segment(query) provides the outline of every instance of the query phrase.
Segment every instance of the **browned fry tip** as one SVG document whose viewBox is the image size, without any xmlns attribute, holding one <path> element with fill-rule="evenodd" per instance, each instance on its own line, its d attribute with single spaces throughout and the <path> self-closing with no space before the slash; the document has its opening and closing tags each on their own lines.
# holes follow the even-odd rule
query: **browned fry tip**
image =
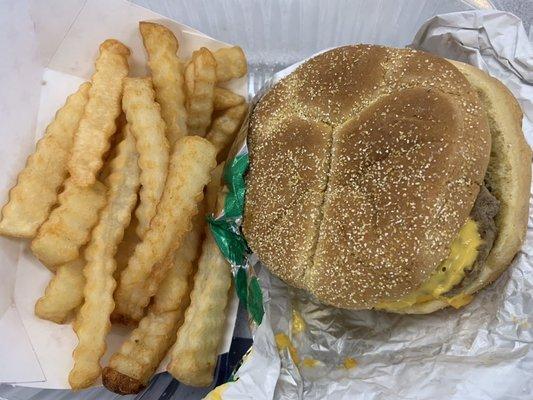
<svg viewBox="0 0 533 400">
<path fill-rule="evenodd" d="M 102 381 L 104 386 L 109 390 L 115 393 L 122 395 L 134 394 L 138 393 L 146 387 L 138 380 L 130 377 L 108 367 L 105 367 L 102 373 Z"/>
</svg>

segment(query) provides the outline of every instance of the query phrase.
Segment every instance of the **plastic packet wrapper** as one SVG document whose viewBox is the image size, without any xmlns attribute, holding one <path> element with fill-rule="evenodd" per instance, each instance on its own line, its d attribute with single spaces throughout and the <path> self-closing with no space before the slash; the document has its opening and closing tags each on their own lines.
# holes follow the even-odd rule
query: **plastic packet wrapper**
<svg viewBox="0 0 533 400">
<path fill-rule="evenodd" d="M 254 344 L 235 375 L 235 380 L 216 389 L 211 398 L 236 399 L 392 399 L 531 399 L 533 395 L 533 316 L 533 222 L 530 217 L 525 243 L 512 265 L 495 283 L 478 293 L 471 304 L 458 310 L 448 308 L 429 315 L 400 315 L 371 311 L 350 311 L 323 305 L 304 292 L 290 287 L 269 273 L 249 252 L 239 230 L 244 207 L 245 175 L 248 159 L 245 122 L 226 166 L 224 177 L 230 193 L 223 213 L 210 223 L 220 248 L 232 264 L 238 296 L 250 313 L 254 334 Z M 524 114 L 523 129 L 529 144 L 533 143 L 533 50 L 519 19 L 507 12 L 473 11 L 436 16 L 424 24 L 417 33 L 411 47 L 431 52 L 440 56 L 470 63 L 488 72 L 505 83 L 521 104 Z M 276 74 L 262 89 L 254 99 L 253 104 L 274 84 L 297 67 L 298 63 Z"/>
</svg>

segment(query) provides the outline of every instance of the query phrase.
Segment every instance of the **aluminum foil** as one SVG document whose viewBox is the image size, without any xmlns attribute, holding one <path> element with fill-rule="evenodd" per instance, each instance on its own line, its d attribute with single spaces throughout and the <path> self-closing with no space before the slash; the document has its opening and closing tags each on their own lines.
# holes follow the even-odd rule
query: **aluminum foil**
<svg viewBox="0 0 533 400">
<path fill-rule="evenodd" d="M 265 315 L 261 324 L 254 332 L 254 345 L 236 375 L 238 379 L 220 390 L 224 399 L 348 399 L 353 400 L 428 399 L 533 399 L 533 220 L 530 216 L 525 244 L 508 270 L 494 284 L 480 292 L 472 303 L 461 309 L 445 309 L 429 315 L 400 315 L 371 311 L 347 311 L 320 304 L 304 292 L 289 287 L 258 264 L 257 271 L 264 295 Z M 442 15 L 429 20 L 416 35 L 412 46 L 446 57 L 468 62 L 485 70 L 502 80 L 519 100 L 524 111 L 524 130 L 529 143 L 533 143 L 533 51 L 523 28 L 515 16 L 501 12 L 477 11 Z M 277 350 L 275 336 L 280 333 L 289 336 L 301 362 L 297 366 L 294 359 L 295 351 Z M 293 70 L 294 66 L 280 72 L 263 88 L 262 93 Z"/>
</svg>

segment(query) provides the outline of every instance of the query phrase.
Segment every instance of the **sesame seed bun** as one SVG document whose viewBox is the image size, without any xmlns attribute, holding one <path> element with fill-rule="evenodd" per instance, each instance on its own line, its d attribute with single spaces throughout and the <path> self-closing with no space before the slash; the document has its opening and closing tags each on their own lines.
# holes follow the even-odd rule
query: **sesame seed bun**
<svg viewBox="0 0 533 400">
<path fill-rule="evenodd" d="M 350 309 L 368 309 L 383 301 L 393 301 L 416 290 L 448 255 L 450 243 L 467 220 L 486 174 L 491 148 L 489 121 L 474 87 L 457 67 L 445 60 L 424 52 L 365 45 L 339 47 L 321 54 L 304 63 L 291 74 L 276 84 L 257 104 L 250 118 L 248 141 L 250 156 L 243 230 L 251 248 L 273 273 L 291 285 L 305 289 L 327 304 Z"/>
</svg>

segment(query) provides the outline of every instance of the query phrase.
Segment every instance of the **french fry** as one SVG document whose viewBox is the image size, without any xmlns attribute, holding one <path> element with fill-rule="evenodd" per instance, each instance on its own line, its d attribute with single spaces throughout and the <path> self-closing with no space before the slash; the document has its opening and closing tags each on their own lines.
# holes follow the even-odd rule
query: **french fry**
<svg viewBox="0 0 533 400">
<path fill-rule="evenodd" d="M 114 354 L 109 365 L 103 369 L 102 380 L 105 387 L 109 390 L 122 395 L 138 393 L 145 388 L 146 384 L 158 365 L 153 366 L 154 359 L 161 361 L 174 339 L 172 334 L 173 328 L 178 322 L 180 312 L 174 311 L 158 314 L 150 311 L 139 323 L 131 334 L 121 346 L 120 352 Z"/>
<path fill-rule="evenodd" d="M 247 63 L 245 55 L 242 49 L 237 46 L 224 48 L 214 51 L 213 55 L 216 61 L 216 76 L 217 82 L 223 82 L 244 76 L 247 72 Z"/>
<path fill-rule="evenodd" d="M 34 255 L 46 266 L 53 271 L 60 265 L 76 259 L 80 257 L 80 248 L 89 241 L 92 228 L 97 223 L 99 212 L 105 204 L 106 198 L 106 186 L 97 180 L 91 187 L 78 187 L 70 177 L 65 182 L 64 191 L 58 195 L 58 206 L 53 209 L 49 217 L 41 226 L 31 244 L 31 249 Z"/>
<path fill-rule="evenodd" d="M 223 329 L 226 316 L 225 312 L 229 297 L 229 290 L 231 286 L 232 277 L 229 265 L 220 252 L 209 228 L 207 228 L 200 258 L 198 262 L 198 270 L 194 278 L 194 286 L 191 295 L 191 304 L 186 310 L 184 323 L 178 330 L 176 342 L 171 352 L 171 360 L 167 368 L 174 377 L 184 384 L 194 386 L 209 386 L 212 382 L 218 354 L 217 353 L 218 347 L 223 335 Z M 221 193 L 218 198 L 218 208 L 223 205 L 225 194 Z"/>
<path fill-rule="evenodd" d="M 214 96 L 214 111 L 222 111 L 239 105 L 244 103 L 245 101 L 244 97 L 237 94 L 225 88 L 215 87 Z"/>
<path fill-rule="evenodd" d="M 219 155 L 223 156 L 227 155 L 227 152 L 231 146 L 240 128 L 248 110 L 248 106 L 246 103 L 231 108 L 225 111 L 213 120 L 210 130 L 206 137 L 215 147 Z M 225 159 L 225 157 L 216 157 L 221 158 Z"/>
<path fill-rule="evenodd" d="M 222 184 L 222 178 L 225 164 L 226 163 L 222 162 L 212 171 L 211 175 L 211 179 L 206 188 L 206 199 L 205 201 L 206 205 L 206 209 L 209 214 L 215 213 L 215 209 L 219 191 Z"/>
<path fill-rule="evenodd" d="M 187 94 L 187 118 L 188 134 L 194 135 L 204 136 L 211 122 L 211 116 L 213 111 L 214 101 L 214 89 L 216 81 L 216 61 L 211 52 L 206 48 L 203 47 L 193 53 L 191 61 L 186 67 L 185 75 Z"/>
<path fill-rule="evenodd" d="M 165 278 L 161 283 L 154 297 L 150 308 L 156 313 L 161 313 L 176 310 L 184 298 L 180 293 L 187 293 L 187 298 L 192 285 L 189 285 L 188 281 L 197 261 L 205 228 L 205 215 L 206 209 L 204 200 L 198 205 L 199 211 L 193 219 L 192 224 L 192 229 L 186 235 L 181 245 L 172 255 L 172 265 Z M 188 300 L 186 305 L 188 306 Z"/>
<path fill-rule="evenodd" d="M 114 274 L 115 280 L 118 280 L 121 272 L 127 265 L 129 259 L 133 253 L 135 246 L 141 241 L 136 232 L 138 225 L 138 221 L 134 213 L 132 213 L 129 225 L 125 229 L 122 241 L 118 244 L 116 254 L 115 253 L 116 268 Z M 129 127 L 123 126 L 122 133 L 130 135 L 131 132 Z M 111 162 L 108 163 L 109 170 L 111 170 Z M 138 204 L 138 195 L 137 197 L 135 209 Z"/>
<path fill-rule="evenodd" d="M 92 78 L 92 85 L 89 92 L 89 98 L 82 118 L 76 133 L 71 156 L 68 162 L 68 169 L 72 179 L 80 186 L 90 186 L 95 182 L 97 174 L 103 164 L 102 158 L 110 146 L 109 140 L 116 130 L 115 121 L 121 111 L 121 100 L 123 80 L 128 75 L 128 65 L 127 58 L 131 52 L 126 46 L 114 39 L 108 39 L 100 45 L 100 52 L 95 64 L 95 72 Z"/>
<path fill-rule="evenodd" d="M 169 158 L 169 145 L 165 135 L 165 124 L 160 113 L 160 106 L 154 100 L 155 95 L 150 78 L 126 78 L 124 85 L 123 106 L 131 131 L 135 137 L 136 147 L 139 154 L 140 176 L 141 185 L 140 196 L 140 202 L 135 212 L 138 220 L 137 235 L 142 238 L 149 227 L 164 188 L 168 170 Z"/>
<path fill-rule="evenodd" d="M 102 167 L 99 172 L 97 176 L 97 180 L 104 182 L 106 181 L 111 173 L 111 164 L 116 155 L 118 145 L 124 138 L 123 136 L 127 122 L 124 112 L 122 112 L 116 120 L 116 134 L 113 135 L 110 140 L 110 147 L 104 155 L 102 159 L 103 163 Z"/>
<path fill-rule="evenodd" d="M 138 321 L 142 317 L 144 309 L 156 291 L 161 281 L 171 264 L 164 261 L 167 255 L 171 255 L 181 244 L 185 235 L 191 228 L 191 220 L 198 211 L 198 203 L 203 199 L 203 189 L 210 179 L 210 172 L 216 165 L 214 147 L 205 139 L 195 136 L 187 136 L 177 141 L 171 159 L 167 182 L 155 216 L 152 220 L 150 227 L 142 241 L 135 249 L 126 269 L 122 272 L 116 294 L 116 313 L 126 319 Z"/>
<path fill-rule="evenodd" d="M 19 175 L 16 185 L 10 190 L 8 203 L 3 207 L 0 223 L 0 234 L 17 237 L 28 238 L 33 238 L 42 224 L 47 218 L 52 206 L 56 203 L 58 190 L 65 180 L 67 173 L 67 164 L 74 140 L 74 136 L 88 99 L 90 83 L 83 83 L 77 92 L 68 97 L 63 107 L 58 110 L 53 121 L 48 125 L 44 136 L 37 144 L 35 152 L 29 156 L 25 167 Z"/>
<path fill-rule="evenodd" d="M 64 323 L 74 310 L 82 304 L 83 300 L 83 292 L 85 284 L 85 279 L 83 275 L 83 268 L 86 260 L 82 257 L 79 258 L 59 266 L 55 274 L 50 281 L 42 297 L 36 302 L 35 309 L 35 313 L 39 318 L 49 320 L 59 324 Z"/>
<path fill-rule="evenodd" d="M 116 281 L 120 277 L 120 273 L 127 267 L 128 262 L 140 240 L 140 239 L 136 232 L 138 224 L 138 221 L 134 214 L 132 215 L 130 223 L 126 229 L 124 233 L 123 240 L 118 244 L 116 255 L 115 253 L 116 269 L 114 274 Z"/>
<path fill-rule="evenodd" d="M 186 95 L 194 91 L 194 74 L 195 74 L 194 70 L 194 66 L 191 59 L 185 63 L 184 68 L 184 82 L 186 91 Z"/>
<path fill-rule="evenodd" d="M 85 301 L 78 315 L 76 322 L 75 329 L 79 342 L 73 353 L 74 365 L 69 375 L 69 382 L 72 388 L 77 389 L 88 387 L 97 379 L 101 372 L 100 360 L 106 349 L 105 339 L 110 327 L 110 315 L 114 308 L 113 292 L 116 285 L 113 276 L 116 265 L 114 258 L 118 243 L 122 240 L 125 227 L 129 224 L 132 211 L 137 199 L 137 191 L 140 183 L 139 174 L 138 157 L 133 136 L 126 127 L 125 139 L 118 145 L 117 154 L 111 165 L 111 173 L 108 179 L 109 192 L 106 205 L 102 211 L 99 222 L 94 229 L 91 240 L 85 251 L 86 264 L 83 271 L 86 281 L 84 292 Z"/>
<path fill-rule="evenodd" d="M 189 303 L 189 297 L 192 286 L 191 277 L 198 254 L 205 223 L 203 208 L 194 218 L 192 230 L 187 234 L 179 249 L 174 253 L 173 264 L 154 297 L 153 302 L 147 314 L 141 320 L 138 326 L 125 341 L 119 350 L 111 357 L 108 367 L 104 368 L 102 376 L 104 385 L 110 390 L 120 394 L 129 394 L 136 393 L 143 389 L 172 344 L 175 340 L 177 330 L 183 319 L 184 312 Z"/>
<path fill-rule="evenodd" d="M 150 68 L 155 89 L 156 100 L 161 106 L 161 114 L 166 124 L 166 135 L 171 148 L 179 138 L 187 135 L 187 115 L 185 105 L 185 93 L 183 73 L 183 67 L 179 59 L 176 54 L 178 49 L 178 42 L 172 31 L 162 25 L 148 22 L 140 22 L 139 27 L 143 40 L 144 46 L 148 54 Z"/>
</svg>

